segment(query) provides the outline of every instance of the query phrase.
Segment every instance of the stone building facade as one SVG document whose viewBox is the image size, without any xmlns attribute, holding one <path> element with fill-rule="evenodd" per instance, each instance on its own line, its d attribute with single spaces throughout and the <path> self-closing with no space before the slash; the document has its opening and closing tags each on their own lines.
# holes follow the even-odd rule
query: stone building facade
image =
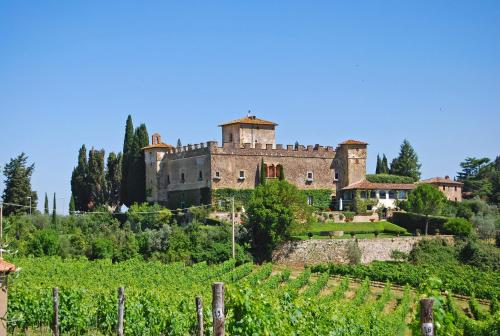
<svg viewBox="0 0 500 336">
<path fill-rule="evenodd" d="M 424 183 L 430 184 L 435 186 L 445 195 L 448 200 L 458 202 L 462 202 L 462 191 L 463 183 L 461 182 L 452 180 L 449 176 L 443 177 L 436 177 L 420 181 Z"/>
<path fill-rule="evenodd" d="M 176 147 L 163 143 L 159 134 L 152 135 L 152 144 L 144 148 L 145 155 L 147 200 L 166 205 L 171 208 L 186 207 L 192 205 L 209 204 L 213 201 L 212 192 L 217 189 L 252 189 L 259 184 L 261 161 L 267 169 L 266 176 L 270 179 L 279 177 L 279 172 L 283 169 L 286 180 L 303 190 L 330 190 L 333 202 L 337 196 L 337 191 L 348 185 L 364 180 L 366 172 L 367 143 L 353 140 L 348 140 L 339 144 L 335 149 L 331 146 L 309 145 L 286 145 L 276 144 L 275 135 L 277 124 L 250 115 L 221 125 L 222 135 L 222 147 L 214 141 L 180 147 Z"/>
</svg>

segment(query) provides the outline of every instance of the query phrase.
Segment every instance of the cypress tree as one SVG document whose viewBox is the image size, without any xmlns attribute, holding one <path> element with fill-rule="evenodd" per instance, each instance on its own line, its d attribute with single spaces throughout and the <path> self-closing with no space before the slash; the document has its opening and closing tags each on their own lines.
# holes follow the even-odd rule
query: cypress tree
<svg viewBox="0 0 500 336">
<path fill-rule="evenodd" d="M 129 198 L 129 183 L 128 179 L 130 175 L 129 172 L 131 164 L 132 166 L 131 152 L 134 140 L 134 129 L 131 115 L 128 115 L 126 122 L 124 141 L 123 148 L 123 155 L 121 163 L 121 173 L 122 173 L 120 193 L 121 195 L 121 203 L 126 204 L 128 207 L 130 203 Z"/>
<path fill-rule="evenodd" d="M 279 180 L 285 180 L 284 169 L 282 165 L 279 165 Z"/>
<path fill-rule="evenodd" d="M 49 203 L 47 193 L 45 193 L 44 209 L 44 214 L 47 215 L 49 214 Z"/>
<path fill-rule="evenodd" d="M 177 147 L 182 147 L 181 139 L 179 138 L 178 137 L 177 143 Z"/>
<path fill-rule="evenodd" d="M 73 194 L 71 194 L 71 196 L 69 206 L 69 214 L 72 215 L 74 214 L 76 210 L 75 206 L 75 202 Z"/>
<path fill-rule="evenodd" d="M 267 170 L 267 166 L 264 162 L 263 157 L 261 160 L 260 178 L 260 183 L 261 185 L 265 185 L 266 184 Z"/>
<path fill-rule="evenodd" d="M 57 217 L 56 216 L 56 193 L 54 193 L 53 197 L 53 201 L 52 218 L 52 224 L 56 224 Z"/>
<path fill-rule="evenodd" d="M 5 187 L 3 191 L 2 198 L 3 202 L 23 205 L 26 207 L 17 207 L 8 205 L 4 205 L 3 210 L 3 214 L 7 216 L 12 213 L 29 213 L 30 197 L 31 199 L 31 206 L 36 209 L 37 201 L 37 193 L 31 189 L 31 177 L 34 170 L 34 164 L 27 166 L 28 157 L 23 153 L 22 153 L 16 157 L 10 160 L 8 164 L 4 167 L 3 172 L 5 179 L 4 183 Z"/>
<path fill-rule="evenodd" d="M 78 164 L 74 169 L 72 173 L 71 182 L 71 190 L 74 197 L 75 206 L 76 210 L 83 211 L 88 211 L 89 198 L 88 171 L 87 153 L 85 145 L 82 145 L 79 151 L 78 158 Z"/>
<path fill-rule="evenodd" d="M 381 163 L 381 173 L 385 174 L 389 174 L 389 170 L 387 157 L 384 153 L 383 156 Z"/>
<path fill-rule="evenodd" d="M 297 141 L 295 141 L 294 148 L 296 150 L 298 150 L 299 146 L 299 142 Z"/>
<path fill-rule="evenodd" d="M 421 165 L 418 161 L 418 157 L 415 151 L 411 145 L 408 140 L 405 139 L 402 144 L 400 148 L 400 152 L 398 157 L 391 162 L 390 173 L 395 175 L 406 176 L 412 177 L 414 181 L 418 181 L 420 177 L 420 171 Z"/>
<path fill-rule="evenodd" d="M 381 166 L 382 164 L 379 154 L 377 154 L 377 158 L 376 169 L 375 174 L 380 174 L 381 172 Z"/>
<path fill-rule="evenodd" d="M 115 153 L 111 152 L 108 157 L 107 162 L 106 176 L 107 194 L 106 201 L 108 205 L 114 209 L 117 209 L 120 205 L 120 194 L 122 174 L 121 173 L 121 166 L 122 156 L 120 152 L 117 156 Z"/>
<path fill-rule="evenodd" d="M 143 148 L 149 145 L 149 136 L 145 124 L 141 124 L 135 131 L 133 144 L 130 153 L 130 158 L 131 164 L 128 173 L 128 188 L 129 197 L 127 207 L 134 203 L 140 203 L 145 202 L 146 198 L 145 181 L 145 162 Z"/>
<path fill-rule="evenodd" d="M 105 204 L 106 196 L 106 185 L 105 172 L 104 157 L 105 155 L 104 150 L 98 150 L 92 149 L 89 151 L 88 172 L 88 180 L 89 184 L 90 194 L 89 208 L 92 209 L 99 205 Z"/>
</svg>

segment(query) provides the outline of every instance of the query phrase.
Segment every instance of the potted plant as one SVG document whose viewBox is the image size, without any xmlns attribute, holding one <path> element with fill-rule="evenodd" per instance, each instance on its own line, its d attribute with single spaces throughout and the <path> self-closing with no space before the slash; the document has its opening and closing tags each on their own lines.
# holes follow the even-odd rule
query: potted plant
<svg viewBox="0 0 500 336">
<path fill-rule="evenodd" d="M 373 222 L 371 223 L 375 222 L 375 219 L 374 218 L 370 218 L 370 222 Z"/>
</svg>

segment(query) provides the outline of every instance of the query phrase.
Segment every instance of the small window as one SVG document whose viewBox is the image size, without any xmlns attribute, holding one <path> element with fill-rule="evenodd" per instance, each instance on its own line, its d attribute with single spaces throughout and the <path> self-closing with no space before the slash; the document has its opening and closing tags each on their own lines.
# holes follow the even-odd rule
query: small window
<svg viewBox="0 0 500 336">
<path fill-rule="evenodd" d="M 371 199 L 375 199 L 376 197 L 376 191 L 375 190 L 371 190 L 370 193 L 370 197 Z"/>
<path fill-rule="evenodd" d="M 373 206 L 371 205 L 367 205 L 366 208 L 367 211 L 371 211 L 373 208 Z"/>
<path fill-rule="evenodd" d="M 360 198 L 365 199 L 367 198 L 367 192 L 363 190 L 363 191 L 360 192 Z"/>
<path fill-rule="evenodd" d="M 442 186 L 443 191 L 447 188 L 444 186 Z"/>
<path fill-rule="evenodd" d="M 203 174 L 201 170 L 200 169 L 198 179 L 200 182 L 203 178 Z"/>
<path fill-rule="evenodd" d="M 454 189 L 454 191 L 457 191 L 457 186 L 455 186 Z"/>
<path fill-rule="evenodd" d="M 220 179 L 221 177 L 221 175 L 219 171 L 216 171 L 215 174 L 215 179 Z"/>
<path fill-rule="evenodd" d="M 336 172 L 334 174 L 334 179 L 336 182 L 339 178 L 339 174 L 340 173 Z"/>
<path fill-rule="evenodd" d="M 313 172 L 307 172 L 307 181 L 313 181 L 313 176 L 314 178 Z"/>
<path fill-rule="evenodd" d="M 245 179 L 245 171 L 241 170 L 239 172 L 239 179 Z"/>
<path fill-rule="evenodd" d="M 390 190 L 388 194 L 389 194 L 389 199 L 395 199 L 396 197 L 396 192 L 394 190 Z"/>
<path fill-rule="evenodd" d="M 233 142 L 233 135 L 231 132 L 229 135 L 229 142 Z"/>
<path fill-rule="evenodd" d="M 379 193 L 379 198 L 382 199 L 386 199 L 386 191 L 384 190 L 380 190 Z"/>
<path fill-rule="evenodd" d="M 406 192 L 404 191 L 399 191 L 398 194 L 398 199 L 406 199 Z"/>
<path fill-rule="evenodd" d="M 181 173 L 181 183 L 185 183 L 185 174 L 183 173 Z"/>
<path fill-rule="evenodd" d="M 167 184 L 170 184 L 170 177 L 171 176 L 167 175 Z"/>
<path fill-rule="evenodd" d="M 313 196 L 309 195 L 307 197 L 307 204 L 311 206 L 313 205 Z"/>
</svg>

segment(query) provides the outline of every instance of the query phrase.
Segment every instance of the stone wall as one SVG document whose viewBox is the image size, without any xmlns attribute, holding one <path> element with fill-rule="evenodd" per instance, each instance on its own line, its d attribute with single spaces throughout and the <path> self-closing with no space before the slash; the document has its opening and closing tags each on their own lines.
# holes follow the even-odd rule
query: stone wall
<svg viewBox="0 0 500 336">
<path fill-rule="evenodd" d="M 273 253 L 273 262 L 281 264 L 294 265 L 310 265 L 326 263 L 349 263 L 347 252 L 347 247 L 350 242 L 355 242 L 356 239 L 325 239 L 315 240 L 294 241 L 285 243 L 278 247 Z M 432 236 L 428 237 L 420 236 L 412 237 L 379 238 L 367 239 L 357 239 L 358 245 L 361 252 L 361 263 L 369 263 L 376 260 L 385 261 L 393 259 L 390 256 L 393 250 L 409 253 L 417 242 L 423 239 L 444 239 L 450 243 L 453 243 L 453 236 Z"/>
</svg>

